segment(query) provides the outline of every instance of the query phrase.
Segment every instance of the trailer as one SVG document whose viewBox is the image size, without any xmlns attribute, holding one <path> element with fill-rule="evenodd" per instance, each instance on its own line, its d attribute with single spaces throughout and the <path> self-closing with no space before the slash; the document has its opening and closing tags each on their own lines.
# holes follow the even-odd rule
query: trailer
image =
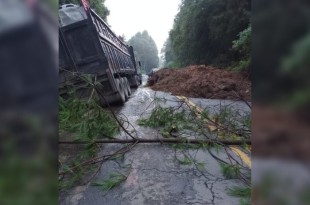
<svg viewBox="0 0 310 205">
<path fill-rule="evenodd" d="M 87 76 L 92 83 L 98 85 L 96 89 L 100 89 L 101 96 L 100 103 L 103 105 L 117 103 L 124 103 L 131 94 L 131 88 L 137 87 L 141 84 L 142 78 L 140 68 L 140 62 L 136 65 L 136 60 L 134 54 L 133 47 L 127 45 L 116 35 L 96 12 L 90 8 L 85 10 L 85 7 L 72 4 L 66 4 L 59 7 L 59 94 L 63 97 L 67 97 L 72 87 L 80 98 L 87 98 L 93 93 L 93 89 L 85 79 L 81 78 L 81 75 Z"/>
</svg>

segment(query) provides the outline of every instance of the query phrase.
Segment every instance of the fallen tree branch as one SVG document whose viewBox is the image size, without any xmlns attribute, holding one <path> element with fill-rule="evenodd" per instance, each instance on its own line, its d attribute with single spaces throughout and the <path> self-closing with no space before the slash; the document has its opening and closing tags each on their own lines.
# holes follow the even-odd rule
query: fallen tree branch
<svg viewBox="0 0 310 205">
<path fill-rule="evenodd" d="M 110 159 L 114 156 L 118 155 L 119 154 L 124 154 L 133 148 L 138 143 L 134 143 L 130 145 L 128 145 L 118 150 L 112 154 L 105 155 L 98 157 L 92 158 L 82 163 L 69 168 L 65 171 L 59 173 L 59 175 L 63 175 L 79 167 L 91 164 L 94 164 L 102 162 Z"/>
<path fill-rule="evenodd" d="M 90 143 L 98 144 L 119 143 L 117 144 L 136 143 L 177 143 L 198 144 L 217 144 L 219 143 L 225 145 L 241 145 L 245 144 L 250 145 L 252 141 L 248 140 L 241 141 L 241 140 L 236 141 L 224 140 L 216 140 L 206 139 L 202 140 L 196 139 L 184 139 L 164 138 L 162 139 L 121 139 L 105 140 L 107 139 L 100 140 L 96 140 L 92 142 Z M 91 144 L 89 143 L 91 142 L 79 141 L 59 141 L 58 144 Z"/>
</svg>

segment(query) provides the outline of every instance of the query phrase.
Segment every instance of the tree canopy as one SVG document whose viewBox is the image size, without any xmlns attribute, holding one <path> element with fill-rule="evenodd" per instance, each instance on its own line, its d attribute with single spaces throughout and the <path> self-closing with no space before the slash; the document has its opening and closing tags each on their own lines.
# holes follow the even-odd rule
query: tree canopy
<svg viewBox="0 0 310 205">
<path fill-rule="evenodd" d="M 105 21 L 107 21 L 107 17 L 110 13 L 110 11 L 108 9 L 104 4 L 105 0 L 90 0 L 90 7 L 95 10 L 96 13 Z M 82 1 L 78 0 L 59 0 L 59 5 L 71 3 L 79 5 L 81 4 L 80 2 Z"/>
<path fill-rule="evenodd" d="M 233 59 L 238 59 L 239 52 L 234 49 L 232 49 L 233 41 L 237 39 L 239 33 L 248 27 L 250 19 L 251 0 L 182 0 L 178 13 L 175 18 L 173 27 L 169 34 L 169 37 L 164 48 L 166 65 L 175 66 L 184 66 L 192 64 L 213 64 L 223 66 L 230 64 Z"/>
<path fill-rule="evenodd" d="M 153 39 L 148 33 L 147 31 L 142 31 L 144 32 L 139 32 L 134 35 L 128 42 L 129 45 L 133 46 L 135 54 L 137 60 L 141 62 L 142 67 L 147 73 L 151 71 L 152 68 L 154 68 L 158 67 L 159 60 L 157 47 Z"/>
</svg>

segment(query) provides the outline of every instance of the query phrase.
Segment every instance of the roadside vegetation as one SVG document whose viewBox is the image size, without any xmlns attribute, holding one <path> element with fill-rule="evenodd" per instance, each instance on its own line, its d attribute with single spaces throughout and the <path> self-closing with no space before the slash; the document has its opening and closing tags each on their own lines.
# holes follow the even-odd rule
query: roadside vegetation
<svg viewBox="0 0 310 205">
<path fill-rule="evenodd" d="M 155 108 L 137 121 L 138 125 L 159 129 L 159 134 L 165 139 L 175 139 L 179 142 L 169 146 L 175 151 L 175 162 L 181 166 L 195 168 L 203 177 L 207 172 L 207 162 L 196 160 L 196 154 L 200 150 L 207 152 L 218 161 L 224 179 L 240 179 L 245 187 L 232 187 L 227 190 L 230 195 L 240 197 L 240 204 L 249 204 L 250 188 L 250 169 L 241 163 L 239 158 L 231 155 L 227 144 L 237 142 L 247 151 L 251 135 L 251 112 L 242 113 L 229 106 L 220 106 L 219 110 L 212 107 L 199 108 L 194 107 L 185 100 L 176 98 L 174 102 L 178 106 L 168 107 L 163 106 L 167 99 L 154 98 Z M 203 64 L 228 67 L 235 71 L 248 71 L 251 63 L 250 54 L 251 25 L 249 21 L 250 7 L 250 1 L 246 0 L 221 0 L 217 1 L 211 0 L 194 1 L 190 0 L 182 0 L 179 12 L 175 19 L 174 25 L 167 40 L 163 50 L 166 66 L 175 68 L 195 64 Z M 66 190 L 80 184 L 86 184 L 93 181 L 104 161 L 123 159 L 125 153 L 129 151 L 139 143 L 139 138 L 134 128 L 125 116 L 118 116 L 110 109 L 103 109 L 97 102 L 95 98 L 99 93 L 85 100 L 79 99 L 73 91 L 67 99 L 59 98 L 59 133 L 62 144 L 60 150 L 66 156 L 61 156 L 59 162 L 59 189 Z M 147 73 L 159 63 L 157 48 L 153 39 L 145 30 L 143 33 L 139 32 L 127 42 L 134 47 L 137 60 L 142 62 L 142 67 Z M 245 102 L 249 99 L 248 88 L 250 83 L 240 80 L 239 84 L 232 82 L 222 82 L 215 86 L 218 90 L 211 92 L 212 86 L 199 84 L 195 89 L 196 93 L 205 94 L 224 93 L 226 98 L 229 91 L 230 99 L 239 99 Z M 97 179 L 91 184 L 100 188 L 105 193 L 120 185 L 127 179 L 127 175 L 119 172 L 107 173 L 105 180 Z M 131 138 L 132 142 L 127 143 L 118 150 L 108 154 L 102 153 L 103 149 L 100 140 L 113 140 L 119 133 L 124 133 Z M 91 1 L 91 7 L 95 8 L 97 13 L 105 20 L 109 12 L 100 1 Z M 190 144 L 189 139 L 205 140 L 205 143 Z M 243 83 L 242 94 L 234 92 L 239 85 Z M 74 0 L 64 0 L 60 3 L 78 3 Z M 217 154 L 222 150 L 226 158 L 220 158 Z M 205 72 L 206 68 L 203 66 L 196 69 Z M 213 95 L 202 97 L 208 98 L 220 96 Z M 232 78 L 229 72 L 225 78 Z M 188 75 L 183 75 L 184 79 L 189 79 Z M 180 83 L 173 83 L 180 88 Z M 237 75 L 236 79 L 244 79 Z M 200 81 L 194 79 L 193 84 Z M 95 90 L 95 85 L 89 84 Z M 160 138 L 158 143 L 162 143 Z"/>
<path fill-rule="evenodd" d="M 158 50 L 154 40 L 153 39 L 146 30 L 145 31 L 136 33 L 135 35 L 128 40 L 128 44 L 132 46 L 133 46 L 135 55 L 137 59 L 137 61 L 140 61 L 142 70 L 145 70 L 146 74 L 150 73 L 151 69 L 153 68 L 157 68 L 159 64 Z"/>
<path fill-rule="evenodd" d="M 233 62 L 233 70 L 238 71 L 245 71 L 249 69 L 250 68 L 251 58 L 251 37 L 252 29 L 250 24 L 245 30 L 241 31 L 238 35 L 239 38 L 238 39 L 233 41 L 233 47 L 232 45 L 233 50 L 238 51 L 239 55 L 237 62 L 236 61 L 235 66 Z"/>
<path fill-rule="evenodd" d="M 249 62 L 250 42 L 249 40 L 251 32 L 250 23 L 251 1 L 247 0 L 202 0 L 198 1 L 186 0 L 182 0 L 178 13 L 175 18 L 173 27 L 162 51 L 165 61 L 165 67 L 184 67 L 190 65 L 198 65 L 203 64 L 208 65 L 212 65 L 216 67 L 235 67 L 236 70 L 244 70 L 248 69 Z"/>
</svg>

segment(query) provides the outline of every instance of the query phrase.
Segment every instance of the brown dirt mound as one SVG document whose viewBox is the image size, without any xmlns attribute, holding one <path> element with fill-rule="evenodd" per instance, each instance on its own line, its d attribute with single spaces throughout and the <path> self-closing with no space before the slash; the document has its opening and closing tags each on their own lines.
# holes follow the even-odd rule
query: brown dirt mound
<svg viewBox="0 0 310 205">
<path fill-rule="evenodd" d="M 201 98 L 216 99 L 225 99 L 238 100 L 243 99 L 251 102 L 251 83 L 249 79 L 248 74 L 244 73 L 229 71 L 208 66 L 201 65 L 199 66 L 195 65 L 184 68 L 178 69 L 169 69 L 165 68 L 158 71 L 154 73 L 148 81 L 148 85 L 154 90 L 162 91 L 166 92 L 170 92 L 174 95 L 181 95 L 189 97 Z"/>
</svg>

